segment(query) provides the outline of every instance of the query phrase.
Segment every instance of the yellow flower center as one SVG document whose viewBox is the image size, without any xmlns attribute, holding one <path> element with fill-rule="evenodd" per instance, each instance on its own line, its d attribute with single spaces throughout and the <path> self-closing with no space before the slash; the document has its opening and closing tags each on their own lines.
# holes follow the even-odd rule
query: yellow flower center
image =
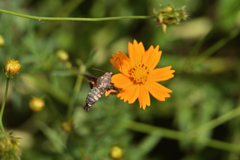
<svg viewBox="0 0 240 160">
<path fill-rule="evenodd" d="M 149 75 L 149 71 L 148 67 L 143 64 L 139 64 L 139 65 L 134 67 L 129 70 L 129 73 L 133 79 L 135 83 L 142 83 L 144 84 L 147 80 Z"/>
</svg>

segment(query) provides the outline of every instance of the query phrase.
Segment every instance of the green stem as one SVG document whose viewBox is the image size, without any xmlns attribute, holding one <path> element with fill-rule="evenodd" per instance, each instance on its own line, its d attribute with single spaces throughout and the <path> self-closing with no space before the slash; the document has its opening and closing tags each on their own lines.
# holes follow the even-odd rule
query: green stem
<svg viewBox="0 0 240 160">
<path fill-rule="evenodd" d="M 74 94 L 71 99 L 68 107 L 67 117 L 70 117 L 73 111 L 75 102 L 76 102 L 77 96 L 78 93 L 81 88 L 81 86 L 83 78 L 83 73 L 84 73 L 86 68 L 85 65 L 80 65 L 79 70 L 79 71 L 76 82 L 74 88 Z"/>
<path fill-rule="evenodd" d="M 214 128 L 234 118 L 239 116 L 240 114 L 240 107 L 238 107 L 228 112 L 213 120 L 193 130 L 189 132 L 192 135 L 197 136 L 204 133 L 205 132 Z"/>
<path fill-rule="evenodd" d="M 208 49 L 202 53 L 201 54 L 198 60 L 197 61 L 197 62 L 205 60 L 207 58 L 213 54 L 225 45 L 230 41 L 239 35 L 240 31 L 239 29 L 234 29 L 236 30 L 231 31 L 227 37 L 221 39 L 213 45 Z"/>
<path fill-rule="evenodd" d="M 192 67 L 193 66 L 195 61 L 196 61 L 197 54 L 198 54 L 200 49 L 205 41 L 209 33 L 211 33 L 211 31 L 206 35 L 202 38 L 202 39 L 198 41 L 196 45 L 194 46 L 190 52 L 188 57 L 185 61 L 182 72 L 183 70 L 190 71 L 191 71 Z"/>
<path fill-rule="evenodd" d="M 18 13 L 5 10 L 1 9 L 0 8 L 0 12 L 17 16 L 26 18 L 33 19 L 41 21 L 45 20 L 52 21 L 57 21 L 55 20 L 60 21 L 108 21 L 113 20 L 130 19 L 146 19 L 153 18 L 157 17 L 155 15 L 153 16 L 129 16 L 115 17 L 111 17 L 95 18 L 82 18 L 66 17 L 44 17 L 34 16 L 23 14 Z"/>
<path fill-rule="evenodd" d="M 6 89 L 5 90 L 5 94 L 1 109 L 0 118 L 0 124 L 1 132 L 4 134 L 5 133 L 2 121 L 3 114 L 5 106 L 5 104 L 7 99 L 7 95 L 9 83 L 9 80 L 11 79 L 7 78 Z"/>
<path fill-rule="evenodd" d="M 144 133 L 156 135 L 167 138 L 182 141 L 187 141 L 189 142 L 203 145 L 218 149 L 223 150 L 229 151 L 240 152 L 240 146 L 237 144 L 233 144 L 216 140 L 200 137 L 193 138 L 188 134 L 178 131 L 176 131 L 164 128 L 152 126 L 147 124 L 131 121 L 126 121 L 124 124 L 126 128 L 136 131 Z"/>
</svg>

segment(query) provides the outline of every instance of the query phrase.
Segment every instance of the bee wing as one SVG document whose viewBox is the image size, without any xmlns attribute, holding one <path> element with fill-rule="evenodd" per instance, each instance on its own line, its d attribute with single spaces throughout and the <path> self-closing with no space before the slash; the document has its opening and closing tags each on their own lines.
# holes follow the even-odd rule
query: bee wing
<svg viewBox="0 0 240 160">
<path fill-rule="evenodd" d="M 109 84 L 109 85 L 105 93 L 106 98 L 107 97 L 111 94 L 114 95 L 118 95 L 116 94 L 120 93 L 121 89 L 116 87 L 112 84 Z"/>
<path fill-rule="evenodd" d="M 88 80 L 91 88 L 91 90 L 96 83 L 98 78 L 98 77 L 90 75 L 88 75 L 84 74 L 84 75 Z"/>
</svg>

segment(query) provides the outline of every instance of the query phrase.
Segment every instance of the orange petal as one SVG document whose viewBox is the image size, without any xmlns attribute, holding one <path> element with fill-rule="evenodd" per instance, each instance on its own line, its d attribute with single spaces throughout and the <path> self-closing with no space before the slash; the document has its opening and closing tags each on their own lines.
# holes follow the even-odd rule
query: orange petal
<svg viewBox="0 0 240 160">
<path fill-rule="evenodd" d="M 139 94 L 139 85 L 131 85 L 133 86 L 129 87 L 118 95 L 122 98 L 120 99 L 124 99 L 124 102 L 128 101 L 129 105 L 130 104 L 134 103 L 137 98 L 138 98 Z"/>
<path fill-rule="evenodd" d="M 125 93 L 124 92 L 120 92 L 117 96 L 118 98 L 119 96 L 122 101 L 124 98 L 123 94 L 124 96 Z M 126 102 L 125 100 L 124 102 Z"/>
<path fill-rule="evenodd" d="M 145 110 L 146 106 L 150 106 L 150 96 L 148 91 L 145 86 L 146 85 L 140 85 L 140 91 L 138 101 L 139 99 L 140 108 L 144 108 L 142 109 Z"/>
<path fill-rule="evenodd" d="M 142 64 L 142 59 L 145 53 L 145 49 L 142 42 L 141 41 L 138 45 L 137 51 L 136 49 L 139 59 L 137 60 L 139 60 L 138 64 Z"/>
<path fill-rule="evenodd" d="M 130 41 L 128 44 L 128 51 L 129 57 L 133 66 L 137 65 L 137 63 L 134 58 L 135 57 L 135 53 L 134 46 Z"/>
<path fill-rule="evenodd" d="M 160 81 L 164 81 L 169 79 L 175 76 L 172 74 L 176 71 L 175 70 L 171 70 L 172 66 L 166 66 L 168 67 L 153 69 L 155 70 L 150 71 L 148 80 L 151 81 L 159 82 Z"/>
<path fill-rule="evenodd" d="M 141 41 L 139 44 L 138 44 L 136 40 L 134 38 L 133 44 L 129 42 L 128 45 L 128 50 L 130 61 L 131 59 L 132 66 L 138 65 L 142 63 L 142 58 L 145 53 L 145 50 L 143 45 Z"/>
<path fill-rule="evenodd" d="M 152 53 L 154 50 L 154 46 L 153 48 L 152 44 L 146 52 L 146 54 Z"/>
<path fill-rule="evenodd" d="M 126 89 L 130 87 L 132 84 L 133 86 L 133 83 L 130 78 L 120 73 L 113 75 L 111 79 L 111 82 L 115 84 L 113 85 L 119 88 Z"/>
<path fill-rule="evenodd" d="M 150 81 L 146 82 L 146 86 L 148 90 L 154 97 L 160 101 L 165 101 L 166 96 L 167 97 L 169 97 L 171 96 L 167 93 L 171 93 L 173 91 L 156 82 L 148 82 Z"/>
<path fill-rule="evenodd" d="M 155 68 L 159 61 L 162 53 L 162 51 L 157 51 L 159 50 L 159 46 L 157 45 L 155 49 L 151 46 L 150 47 L 146 52 L 146 53 L 143 57 L 143 63 L 147 65 L 150 70 L 153 70 Z"/>
<path fill-rule="evenodd" d="M 114 58 L 110 59 L 110 61 L 115 68 L 126 75 L 130 75 L 129 74 L 128 72 L 131 67 L 132 69 L 131 65 L 130 60 L 123 52 L 119 51 L 119 53 L 114 53 L 116 54 L 111 56 Z"/>
</svg>

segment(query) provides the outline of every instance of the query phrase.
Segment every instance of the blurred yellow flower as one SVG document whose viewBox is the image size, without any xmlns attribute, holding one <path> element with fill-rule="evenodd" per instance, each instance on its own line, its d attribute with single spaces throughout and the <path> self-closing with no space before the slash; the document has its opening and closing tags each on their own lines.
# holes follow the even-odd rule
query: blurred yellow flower
<svg viewBox="0 0 240 160">
<path fill-rule="evenodd" d="M 60 49 L 61 50 L 58 50 L 56 54 L 59 60 L 64 62 L 68 60 L 69 58 L 69 57 L 68 53 L 64 50 Z"/>
<path fill-rule="evenodd" d="M 31 99 L 29 103 L 29 105 L 30 109 L 37 112 L 42 110 L 42 109 L 45 105 L 44 101 L 40 98 L 37 98 L 35 97 Z"/>
<path fill-rule="evenodd" d="M 110 152 L 110 155 L 112 159 L 117 160 L 121 159 L 123 156 L 123 151 L 120 147 L 116 146 L 113 146 Z"/>
<path fill-rule="evenodd" d="M 120 51 L 114 55 L 111 56 L 114 58 L 109 61 L 113 64 L 115 63 L 114 67 L 122 73 L 112 75 L 112 83 L 117 87 L 123 89 L 117 96 L 124 100 L 124 102 L 128 101 L 129 104 L 134 103 L 138 97 L 139 104 L 141 109 L 142 107 L 145 111 L 146 106 L 150 106 L 150 97 L 149 93 L 151 93 L 157 100 L 161 101 L 165 101 L 165 98 L 171 96 L 167 93 L 170 93 L 173 91 L 156 82 L 167 80 L 175 76 L 173 74 L 176 70 L 171 70 L 172 66 L 162 68 L 158 68 L 154 69 L 157 65 L 161 57 L 162 51 L 159 51 L 159 45 L 155 49 L 152 45 L 146 52 L 142 43 L 142 42 L 138 43 L 135 39 L 132 45 L 129 41 L 128 45 L 128 49 L 129 57 L 127 57 L 124 53 Z"/>
<path fill-rule="evenodd" d="M 73 128 L 73 120 L 74 119 L 70 118 L 61 123 L 61 125 L 62 129 L 66 132 L 71 132 Z"/>
<path fill-rule="evenodd" d="M 4 37 L 3 39 L 2 35 L 0 35 L 0 49 L 3 45 L 4 47 L 5 42 Z"/>
</svg>

